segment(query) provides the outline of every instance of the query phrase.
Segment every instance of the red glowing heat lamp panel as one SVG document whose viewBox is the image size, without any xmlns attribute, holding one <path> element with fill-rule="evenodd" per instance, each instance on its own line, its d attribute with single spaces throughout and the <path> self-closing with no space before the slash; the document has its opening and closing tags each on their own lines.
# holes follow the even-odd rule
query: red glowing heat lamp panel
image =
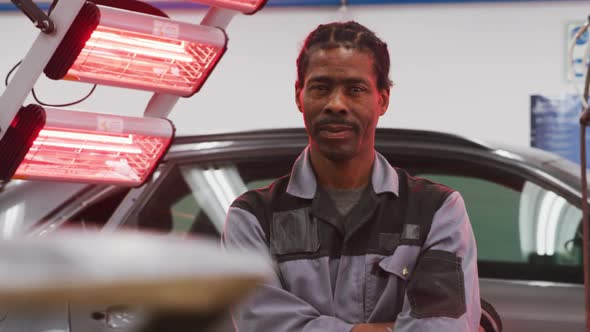
<svg viewBox="0 0 590 332">
<path fill-rule="evenodd" d="M 194 2 L 205 4 L 216 7 L 230 9 L 238 11 L 248 15 L 253 14 L 262 8 L 266 4 L 267 0 L 191 0 Z"/>
<path fill-rule="evenodd" d="M 169 147 L 174 131 L 172 124 L 165 119 L 123 117 L 91 113 L 46 109 L 47 121 L 15 173 L 14 178 L 123 185 L 138 186 L 147 180 Z"/>
<path fill-rule="evenodd" d="M 224 32 L 218 28 L 173 21 L 169 19 L 110 7 L 90 4 L 82 10 L 88 17 L 75 22 L 70 28 L 70 32 L 62 42 L 63 45 L 77 45 L 80 41 L 68 40 L 89 36 L 78 55 L 68 68 L 65 75 L 61 74 L 64 61 L 58 62 L 61 53 L 72 52 L 66 47 L 60 48 L 45 71 L 50 78 L 60 78 L 98 84 L 102 84 L 171 94 L 185 97 L 189 97 L 199 90 L 226 50 L 227 38 Z M 87 23 L 90 19 L 99 20 L 94 24 Z M 87 15 L 86 11 L 94 11 L 92 15 Z M 92 10 L 85 8 L 89 6 L 94 6 Z"/>
</svg>

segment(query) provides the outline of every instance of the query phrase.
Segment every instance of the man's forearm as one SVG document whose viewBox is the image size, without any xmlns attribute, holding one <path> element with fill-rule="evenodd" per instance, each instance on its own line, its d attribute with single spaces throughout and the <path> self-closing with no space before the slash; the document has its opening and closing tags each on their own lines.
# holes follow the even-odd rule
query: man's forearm
<svg viewBox="0 0 590 332">
<path fill-rule="evenodd" d="M 394 323 L 363 323 L 365 324 L 360 324 L 354 325 L 353 330 L 352 328 L 351 332 L 393 332 L 394 330 Z M 478 330 L 478 332 L 485 332 L 485 330 L 480 326 Z"/>
<path fill-rule="evenodd" d="M 386 323 L 367 323 L 359 324 L 355 325 L 351 331 L 352 332 L 393 332 L 394 330 L 394 322 L 388 322 Z"/>
</svg>

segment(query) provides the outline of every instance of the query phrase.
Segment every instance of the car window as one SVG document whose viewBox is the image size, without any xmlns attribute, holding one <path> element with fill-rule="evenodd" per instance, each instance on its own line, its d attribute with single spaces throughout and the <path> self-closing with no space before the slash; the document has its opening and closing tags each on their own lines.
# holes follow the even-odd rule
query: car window
<svg viewBox="0 0 590 332">
<path fill-rule="evenodd" d="M 83 196 L 78 197 L 83 201 L 74 203 L 73 211 L 76 211 L 76 205 L 85 206 L 70 216 L 68 216 L 64 225 L 66 227 L 76 227 L 91 231 L 100 230 L 107 222 L 111 216 L 121 203 L 131 189 L 124 187 L 113 187 L 104 188 L 101 192 L 98 187 L 90 193 L 87 201 L 85 201 Z M 67 211 L 64 211 L 66 215 L 67 217 Z M 42 227 L 46 229 L 47 227 Z"/>
<path fill-rule="evenodd" d="M 508 186 L 489 180 L 469 176 L 442 174 L 420 173 L 421 176 L 446 185 L 460 192 L 464 199 L 477 242 L 480 277 L 498 277 L 512 279 L 582 282 L 582 263 L 580 227 L 582 215 L 581 210 L 569 203 L 561 196 L 530 181 L 524 180 L 521 186 Z"/>
<path fill-rule="evenodd" d="M 163 233 L 194 234 L 219 237 L 223 230 L 226 213 L 233 200 L 247 190 L 261 187 L 270 183 L 280 176 L 289 172 L 289 162 L 268 161 L 270 162 L 245 162 L 236 164 L 228 163 L 219 164 L 174 166 L 144 205 L 125 222 L 125 227 L 134 227 Z"/>
<path fill-rule="evenodd" d="M 476 238 L 478 249 L 478 256 L 480 260 L 495 260 L 513 262 L 523 262 L 527 260 L 521 255 L 519 233 L 514 231 L 516 226 L 513 221 L 518 219 L 519 209 L 519 191 L 488 181 L 471 177 L 431 174 L 419 174 L 420 176 L 448 186 L 460 192 L 464 200 Z M 498 245 L 499 240 L 503 241 L 503 245 Z"/>
<path fill-rule="evenodd" d="M 574 242 L 582 215 L 581 211 L 553 192 L 546 190 L 527 180 L 520 191 L 490 181 L 464 176 L 422 174 L 423 177 L 445 184 L 459 191 L 463 196 L 478 245 L 478 256 L 480 260 L 504 262 L 545 262 L 558 265 L 577 265 L 581 263 L 580 253 Z"/>
</svg>

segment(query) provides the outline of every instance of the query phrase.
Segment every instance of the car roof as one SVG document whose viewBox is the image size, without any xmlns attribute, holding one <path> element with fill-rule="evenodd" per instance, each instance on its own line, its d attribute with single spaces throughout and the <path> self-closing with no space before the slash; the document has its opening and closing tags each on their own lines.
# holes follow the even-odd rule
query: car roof
<svg viewBox="0 0 590 332">
<path fill-rule="evenodd" d="M 553 177 L 569 187 L 579 192 L 580 184 L 580 171 L 578 165 L 554 153 L 531 147 L 507 144 L 502 142 L 495 142 L 472 139 L 460 135 L 430 130 L 391 128 L 377 128 L 375 145 L 377 150 L 386 149 L 421 149 L 435 151 L 449 151 L 472 154 L 500 159 L 504 162 L 544 172 L 549 176 Z M 268 149 L 274 146 L 276 154 L 288 148 L 300 149 L 307 145 L 308 137 L 304 128 L 284 128 L 278 129 L 255 130 L 222 134 L 213 134 L 177 137 L 164 161 L 179 159 L 187 155 L 194 155 L 196 150 L 200 150 L 203 155 L 215 152 L 223 152 L 252 151 L 262 148 Z"/>
<path fill-rule="evenodd" d="M 456 151 L 484 156 L 493 156 L 512 163 L 542 171 L 564 183 L 572 188 L 580 189 L 580 173 L 578 165 L 553 153 L 531 147 L 511 145 L 503 143 L 481 141 L 467 138 L 460 135 L 429 130 L 390 128 L 376 128 L 376 149 L 425 149 L 437 151 Z M 215 134 L 184 136 L 176 137 L 170 149 L 164 158 L 164 162 L 176 160 L 195 155 L 206 156 L 211 155 L 214 160 L 215 154 L 224 153 L 231 157 L 238 151 L 245 152 L 248 157 L 250 152 L 262 148 L 266 149 L 273 148 L 270 153 L 292 153 L 300 150 L 307 145 L 308 137 L 304 128 L 283 128 Z"/>
<path fill-rule="evenodd" d="M 482 141 L 455 134 L 429 130 L 390 128 L 376 128 L 376 147 L 407 144 L 427 146 L 443 146 L 461 149 L 467 149 L 489 153 L 497 152 L 507 158 L 517 161 L 524 161 L 532 166 L 542 167 L 548 163 L 555 161 L 562 161 L 567 160 L 556 154 L 535 148 L 508 144 L 499 142 Z M 308 137 L 304 128 L 285 128 L 281 129 L 269 129 L 217 134 L 183 136 L 175 138 L 171 152 L 165 159 L 174 158 L 176 153 L 182 151 L 200 149 L 209 149 L 230 146 L 222 143 L 243 144 L 250 145 L 255 148 L 258 142 L 264 142 L 278 144 L 282 142 L 296 142 L 303 146 L 307 143 Z M 195 147 L 198 143 L 212 143 L 199 145 Z M 566 166 L 577 166 L 572 163 Z"/>
</svg>

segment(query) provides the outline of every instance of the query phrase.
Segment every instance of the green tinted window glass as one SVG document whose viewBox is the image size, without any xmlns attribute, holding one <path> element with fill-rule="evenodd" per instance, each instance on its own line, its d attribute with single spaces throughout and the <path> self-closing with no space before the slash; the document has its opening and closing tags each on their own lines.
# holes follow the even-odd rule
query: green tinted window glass
<svg viewBox="0 0 590 332">
<path fill-rule="evenodd" d="M 435 174 L 421 174 L 420 176 L 448 186 L 460 192 L 464 199 L 477 242 L 479 259 L 484 260 L 514 262 L 522 262 L 526 259 L 521 253 L 518 225 L 520 193 L 510 188 L 495 183 L 480 179 L 467 177 Z"/>
<path fill-rule="evenodd" d="M 256 189 L 265 187 L 269 185 L 277 179 L 273 178 L 270 178 L 272 179 L 260 179 L 246 183 L 246 188 L 247 186 L 248 190 Z"/>
<path fill-rule="evenodd" d="M 582 214 L 579 209 L 567 202 L 564 198 L 533 183 L 526 181 L 520 191 L 486 180 L 464 176 L 432 174 L 421 174 L 421 176 L 450 187 L 460 192 L 465 202 L 477 243 L 479 260 L 508 263 L 528 263 L 538 265 L 560 265 L 581 266 L 580 234 L 579 227 Z"/>
<path fill-rule="evenodd" d="M 198 215 L 201 211 L 200 207 L 193 195 L 185 195 L 171 205 L 171 210 L 173 226 L 173 231 L 183 233 L 188 233 L 191 227 L 195 221 Z"/>
</svg>

